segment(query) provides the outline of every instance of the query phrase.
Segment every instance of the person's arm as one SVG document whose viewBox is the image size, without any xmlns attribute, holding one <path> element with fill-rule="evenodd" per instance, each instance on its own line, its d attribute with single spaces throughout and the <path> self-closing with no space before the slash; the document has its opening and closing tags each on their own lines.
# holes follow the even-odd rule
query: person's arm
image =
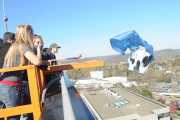
<svg viewBox="0 0 180 120">
<path fill-rule="evenodd" d="M 24 55 L 29 61 L 35 65 L 41 65 L 42 64 L 41 55 L 42 54 L 38 55 L 37 53 L 37 57 L 32 51 L 28 51 L 24 53 Z"/>
<path fill-rule="evenodd" d="M 35 65 L 41 65 L 42 63 L 41 55 L 41 51 L 42 43 L 40 43 L 37 48 L 37 57 L 32 51 L 28 51 L 24 53 L 24 55 L 29 61 Z"/>
</svg>

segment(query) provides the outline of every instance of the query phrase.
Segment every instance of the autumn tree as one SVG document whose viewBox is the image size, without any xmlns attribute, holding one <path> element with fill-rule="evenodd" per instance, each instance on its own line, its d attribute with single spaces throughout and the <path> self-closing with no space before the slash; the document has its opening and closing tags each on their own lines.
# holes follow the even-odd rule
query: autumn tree
<svg viewBox="0 0 180 120">
<path fill-rule="evenodd" d="M 175 59 L 172 63 L 172 66 L 180 66 L 180 60 L 179 59 Z"/>
<path fill-rule="evenodd" d="M 172 111 L 176 112 L 176 111 L 179 106 L 179 102 L 175 100 L 172 100 L 170 103 L 170 111 Z"/>
<path fill-rule="evenodd" d="M 156 100 L 162 104 L 165 104 L 166 100 L 165 102 L 165 99 L 161 98 L 159 98 Z"/>
<path fill-rule="evenodd" d="M 178 92 L 177 88 L 173 88 L 172 92 L 170 93 L 178 93 Z"/>
</svg>

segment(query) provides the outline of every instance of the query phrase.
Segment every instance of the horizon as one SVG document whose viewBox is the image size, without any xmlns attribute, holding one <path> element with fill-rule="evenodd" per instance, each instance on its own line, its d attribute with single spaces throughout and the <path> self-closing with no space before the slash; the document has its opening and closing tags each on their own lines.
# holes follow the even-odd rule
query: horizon
<svg viewBox="0 0 180 120">
<path fill-rule="evenodd" d="M 120 54 L 112 49 L 110 43 L 110 39 L 115 36 L 130 30 L 135 30 L 140 36 L 143 39 L 153 46 L 154 51 L 166 49 L 180 49 L 179 45 L 180 43 L 180 33 L 179 35 L 180 27 L 180 17 L 176 14 L 180 12 L 179 6 L 180 2 L 179 0 L 169 1 L 159 0 L 145 1 L 141 0 L 135 1 L 129 0 L 125 1 L 121 0 L 114 0 L 110 1 L 106 0 L 94 1 L 96 0 L 86 1 L 75 1 L 71 0 L 67 1 L 37 1 L 33 0 L 29 1 L 22 1 L 24 0 L 14 1 L 7 0 L 3 2 L 6 15 L 8 19 L 7 24 L 9 32 L 15 32 L 17 25 L 30 24 L 33 28 L 35 34 L 41 35 L 44 41 L 44 47 L 48 47 L 54 42 L 62 47 L 56 55 L 57 59 L 64 58 L 76 57 L 80 54 L 82 54 L 82 58 L 101 56 L 113 55 Z M 5 31 L 5 23 L 3 20 L 3 11 L 1 6 L 0 12 L 0 25 L 1 23 L 0 32 L 0 38 L 2 38 Z M 0 5 L 3 6 L 1 1 Z"/>
<path fill-rule="evenodd" d="M 105 57 L 105 56 L 114 56 L 115 55 L 116 56 L 116 55 L 119 55 L 123 57 L 127 57 L 127 55 L 129 55 L 131 53 L 128 51 L 125 53 L 125 56 L 123 56 L 120 53 L 112 54 L 112 55 L 103 55 L 103 56 L 91 56 L 91 57 L 86 57 L 81 59 L 86 59 L 86 58 L 93 58 L 93 57 Z M 165 51 L 165 50 L 180 50 L 180 49 L 161 49 L 161 50 L 154 50 L 154 52 Z M 128 57 L 130 57 L 128 56 Z"/>
</svg>

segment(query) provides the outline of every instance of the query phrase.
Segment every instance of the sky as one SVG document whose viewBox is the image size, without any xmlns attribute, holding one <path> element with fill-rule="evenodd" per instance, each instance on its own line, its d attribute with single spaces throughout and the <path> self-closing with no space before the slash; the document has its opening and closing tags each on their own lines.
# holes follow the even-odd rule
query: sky
<svg viewBox="0 0 180 120">
<path fill-rule="evenodd" d="M 180 49 L 180 0 L 112 0 L 4 0 L 4 7 L 6 16 L 8 20 L 7 24 L 9 32 L 15 32 L 18 25 L 29 24 L 33 27 L 34 33 L 42 36 L 44 43 L 44 47 L 49 47 L 51 43 L 56 43 L 62 47 L 56 55 L 58 59 L 68 58 L 72 57 L 76 57 L 81 53 L 83 58 L 88 57 L 102 56 L 119 54 L 111 48 L 110 39 L 115 36 L 130 30 L 135 30 L 140 36 L 143 39 L 153 46 L 154 51 L 158 50 L 167 49 Z M 0 38 L 2 38 L 5 31 L 5 23 L 3 20 L 4 15 L 3 12 L 3 5 L 1 0 L 0 5 Z"/>
</svg>

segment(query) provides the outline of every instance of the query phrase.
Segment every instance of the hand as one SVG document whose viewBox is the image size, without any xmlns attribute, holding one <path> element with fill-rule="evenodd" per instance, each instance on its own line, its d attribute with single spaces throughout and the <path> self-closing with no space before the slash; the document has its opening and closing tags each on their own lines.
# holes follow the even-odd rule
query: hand
<svg viewBox="0 0 180 120">
<path fill-rule="evenodd" d="M 41 53 L 41 49 L 43 44 L 41 43 L 39 43 L 37 47 L 37 53 Z"/>
<path fill-rule="evenodd" d="M 47 65 L 51 65 L 51 60 L 48 60 L 47 63 Z"/>
<path fill-rule="evenodd" d="M 41 50 L 43 44 L 42 43 L 41 41 L 40 43 L 39 43 L 37 48 Z"/>
</svg>

